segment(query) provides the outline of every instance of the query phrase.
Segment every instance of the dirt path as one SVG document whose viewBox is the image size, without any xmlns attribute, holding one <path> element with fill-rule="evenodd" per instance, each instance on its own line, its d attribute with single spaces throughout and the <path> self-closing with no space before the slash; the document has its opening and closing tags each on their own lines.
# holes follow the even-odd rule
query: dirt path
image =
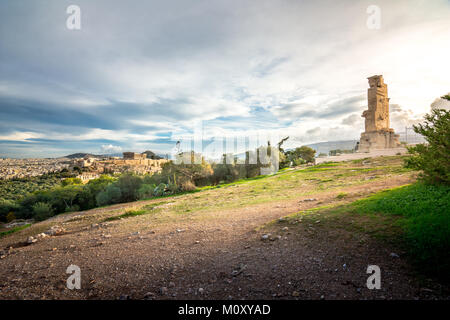
<svg viewBox="0 0 450 320">
<path fill-rule="evenodd" d="M 370 239 L 362 242 L 343 230 L 336 231 L 332 238 L 328 232 L 314 232 L 311 226 L 296 225 L 287 227 L 276 224 L 261 230 L 256 229 L 267 223 L 300 210 L 326 205 L 348 202 L 376 191 L 411 182 L 408 176 L 385 179 L 341 189 L 349 194 L 344 201 L 336 198 L 337 190 L 288 201 L 257 204 L 240 208 L 191 214 L 186 217 L 165 220 L 164 214 L 155 216 L 151 222 L 142 216 L 80 228 L 78 224 L 71 224 L 69 219 L 83 218 L 79 213 L 55 217 L 52 223 L 65 221 L 66 234 L 48 238 L 28 246 L 13 248 L 0 262 L 0 299 L 116 299 L 120 298 L 145 299 L 316 299 L 411 299 L 440 297 L 438 286 L 431 281 L 426 288 L 417 282 L 415 275 L 402 256 L 392 257 L 391 250 Z M 382 270 L 382 290 L 370 290 L 366 288 L 367 264 L 378 264 Z M 67 290 L 66 285 L 66 269 L 71 263 L 79 266 L 82 273 L 82 290 Z M 81 214 L 87 218 L 108 210 L 131 208 L 153 201 L 118 205 L 105 209 L 95 209 Z M 261 241 L 261 235 L 268 232 L 281 236 L 274 241 Z M 2 246 L 17 238 L 8 238 L 0 242 Z"/>
</svg>

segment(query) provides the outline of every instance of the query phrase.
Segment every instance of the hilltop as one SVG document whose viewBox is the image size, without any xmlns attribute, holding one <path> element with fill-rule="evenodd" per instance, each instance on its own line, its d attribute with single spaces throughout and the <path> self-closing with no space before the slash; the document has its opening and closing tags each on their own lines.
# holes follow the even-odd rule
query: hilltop
<svg viewBox="0 0 450 320">
<path fill-rule="evenodd" d="M 433 280 L 422 281 L 410 263 L 404 250 L 393 241 L 392 235 L 400 232 L 397 226 L 398 216 L 369 216 L 358 214 L 340 214 L 341 219 L 329 220 L 327 216 L 337 216 L 332 210 L 321 216 L 321 210 L 337 208 L 387 189 L 407 185 L 415 181 L 415 173 L 403 168 L 403 157 L 395 156 L 359 160 L 282 170 L 275 175 L 244 180 L 212 187 L 205 187 L 196 192 L 104 207 L 82 212 L 62 214 L 0 239 L 0 248 L 4 250 L 0 262 L 0 298 L 49 299 L 57 298 L 72 299 L 248 299 L 429 299 L 446 297 L 446 288 Z M 80 266 L 83 278 L 81 291 L 65 289 L 66 269 L 70 263 Z M 383 287 L 379 290 L 370 290 L 366 288 L 367 264 L 378 264 L 383 271 Z M 51 234 L 30 245 L 26 245 L 27 238 L 46 231 Z"/>
</svg>

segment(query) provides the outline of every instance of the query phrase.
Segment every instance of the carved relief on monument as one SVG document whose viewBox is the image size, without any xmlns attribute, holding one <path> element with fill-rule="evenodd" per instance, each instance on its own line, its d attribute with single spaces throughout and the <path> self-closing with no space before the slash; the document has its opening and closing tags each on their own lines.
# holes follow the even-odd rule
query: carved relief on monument
<svg viewBox="0 0 450 320">
<path fill-rule="evenodd" d="M 365 110 L 362 115 L 365 119 L 365 132 L 361 134 L 359 149 L 360 152 L 367 152 L 373 149 L 377 149 L 394 148 L 399 146 L 398 135 L 395 134 L 393 129 L 390 128 L 389 109 L 389 101 L 387 88 L 382 75 L 376 75 L 368 78 L 369 82 L 368 97 L 368 110 Z"/>
</svg>

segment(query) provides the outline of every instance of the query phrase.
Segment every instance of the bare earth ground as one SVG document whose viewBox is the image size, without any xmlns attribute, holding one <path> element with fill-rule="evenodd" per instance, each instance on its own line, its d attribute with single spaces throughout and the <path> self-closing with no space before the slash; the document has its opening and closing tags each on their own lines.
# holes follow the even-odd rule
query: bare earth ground
<svg viewBox="0 0 450 320">
<path fill-rule="evenodd" d="M 284 172 L 271 177 L 175 197 L 123 204 L 82 212 L 61 215 L 0 239 L 0 250 L 4 250 L 0 265 L 0 299 L 258 299 L 448 299 L 447 289 L 430 279 L 420 279 L 400 250 L 364 232 L 354 232 L 346 227 L 355 221 L 341 219 L 338 225 L 324 225 L 322 221 L 276 220 L 306 209 L 347 203 L 381 190 L 410 183 L 415 179 L 411 173 L 401 169 L 401 159 L 384 157 L 362 162 L 347 162 L 321 170 L 302 169 Z M 66 289 L 66 269 L 71 263 L 81 267 L 82 283 L 81 291 Z M 382 273 L 382 286 L 380 290 L 369 290 L 366 286 L 366 267 L 371 264 L 380 266 Z M 62 226 L 67 230 L 64 234 L 46 238 L 30 245 L 24 245 L 27 237 L 44 231 L 55 225 Z M 141 208 L 148 210 L 148 214 L 105 222 L 105 218 L 117 216 L 128 210 Z M 262 241 L 262 235 L 269 233 L 270 239 Z M 346 197 L 336 197 L 344 192 Z"/>
</svg>

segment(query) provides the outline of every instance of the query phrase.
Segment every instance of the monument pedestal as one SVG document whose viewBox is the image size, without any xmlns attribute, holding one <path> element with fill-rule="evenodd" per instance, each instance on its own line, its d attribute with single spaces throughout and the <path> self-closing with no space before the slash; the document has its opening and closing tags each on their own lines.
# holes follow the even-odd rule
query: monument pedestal
<svg viewBox="0 0 450 320">
<path fill-rule="evenodd" d="M 368 132 L 363 132 L 361 135 L 360 144 L 359 142 L 358 152 L 369 152 L 374 150 L 385 149 L 396 148 L 400 147 L 399 136 L 398 134 L 395 134 L 393 128 L 388 130 L 384 130 Z"/>
</svg>

